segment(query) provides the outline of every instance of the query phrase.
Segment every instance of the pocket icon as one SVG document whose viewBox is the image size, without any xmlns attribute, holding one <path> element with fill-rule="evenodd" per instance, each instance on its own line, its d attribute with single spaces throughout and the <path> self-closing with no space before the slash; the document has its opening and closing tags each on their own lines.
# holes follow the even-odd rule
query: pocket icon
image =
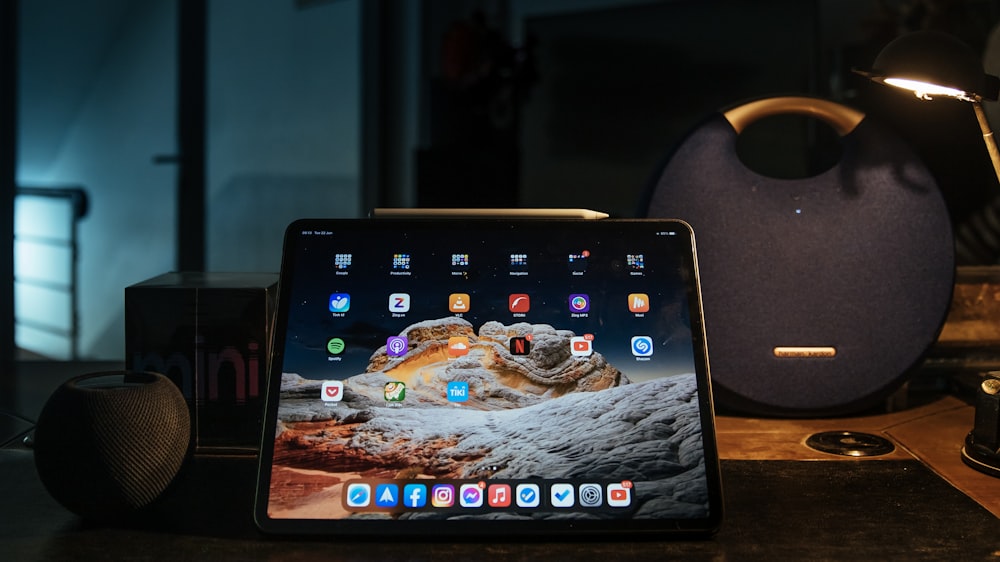
<svg viewBox="0 0 1000 562">
<path fill-rule="evenodd" d="M 324 402 L 337 402 L 341 401 L 343 397 L 344 385 L 343 381 L 336 380 L 334 381 L 324 381 L 321 390 L 321 397 Z"/>
</svg>

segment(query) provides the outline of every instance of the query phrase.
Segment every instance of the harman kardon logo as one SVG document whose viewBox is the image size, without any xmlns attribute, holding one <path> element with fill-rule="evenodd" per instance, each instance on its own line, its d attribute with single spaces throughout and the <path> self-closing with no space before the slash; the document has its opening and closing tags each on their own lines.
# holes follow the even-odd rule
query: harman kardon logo
<svg viewBox="0 0 1000 562">
<path fill-rule="evenodd" d="M 793 346 L 778 346 L 773 349 L 774 356 L 780 358 L 828 358 L 835 357 L 837 353 L 836 348 L 831 346 L 815 346 L 811 347 Z"/>
</svg>

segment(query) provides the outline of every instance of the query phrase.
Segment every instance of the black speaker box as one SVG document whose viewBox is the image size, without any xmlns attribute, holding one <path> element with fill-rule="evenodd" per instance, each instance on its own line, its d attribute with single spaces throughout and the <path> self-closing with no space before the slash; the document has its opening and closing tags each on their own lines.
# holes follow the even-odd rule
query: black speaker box
<svg viewBox="0 0 1000 562">
<path fill-rule="evenodd" d="M 711 116 L 677 147 L 654 183 L 647 216 L 680 218 L 692 224 L 697 244 L 713 390 L 720 407 L 761 415 L 809 416 L 849 414 L 875 406 L 903 383 L 937 336 L 950 305 L 954 279 L 954 249 L 950 218 L 934 178 L 899 137 L 851 108 L 821 99 L 791 97 L 757 100 Z M 840 133 L 841 159 L 830 169 L 812 177 L 792 179 L 768 178 L 749 169 L 736 154 L 737 136 L 747 125 L 763 117 L 786 112 L 817 117 Z"/>
<path fill-rule="evenodd" d="M 256 455 L 259 445 L 268 359 L 268 333 L 276 295 L 278 274 L 272 273 L 223 272 L 169 272 L 125 288 L 125 347 L 127 368 L 134 371 L 150 371 L 163 374 L 175 383 L 188 403 L 195 454 L 221 454 Z"/>
</svg>

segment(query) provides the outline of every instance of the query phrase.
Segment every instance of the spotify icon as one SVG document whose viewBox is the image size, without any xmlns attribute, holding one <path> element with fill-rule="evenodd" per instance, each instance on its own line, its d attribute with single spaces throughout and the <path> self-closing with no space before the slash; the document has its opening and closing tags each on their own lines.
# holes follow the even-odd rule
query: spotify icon
<svg viewBox="0 0 1000 562">
<path fill-rule="evenodd" d="M 337 355 L 341 353 L 345 348 L 345 344 L 344 340 L 340 338 L 335 337 L 329 339 L 327 343 L 327 350 L 330 355 Z"/>
</svg>

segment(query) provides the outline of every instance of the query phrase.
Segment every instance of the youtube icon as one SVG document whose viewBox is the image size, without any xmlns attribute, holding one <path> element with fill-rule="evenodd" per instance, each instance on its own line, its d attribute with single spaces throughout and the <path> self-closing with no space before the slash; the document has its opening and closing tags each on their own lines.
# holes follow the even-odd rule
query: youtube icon
<svg viewBox="0 0 1000 562">
<path fill-rule="evenodd" d="M 624 483 L 616 483 L 607 485 L 607 498 L 608 506 L 613 507 L 628 507 L 631 503 L 631 490 L 630 486 Z"/>
<path fill-rule="evenodd" d="M 584 336 L 571 337 L 570 344 L 571 342 L 571 355 L 576 356 L 587 356 L 591 355 L 593 351 L 592 344 L 592 340 Z"/>
</svg>

